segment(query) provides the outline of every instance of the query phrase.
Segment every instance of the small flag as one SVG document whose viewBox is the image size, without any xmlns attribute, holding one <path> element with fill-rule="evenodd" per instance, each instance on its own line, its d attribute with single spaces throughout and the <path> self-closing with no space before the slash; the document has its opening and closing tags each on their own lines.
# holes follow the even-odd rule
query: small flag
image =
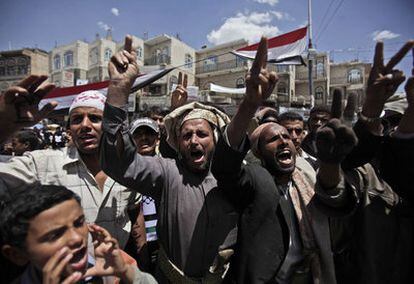
<svg viewBox="0 0 414 284">
<path fill-rule="evenodd" d="M 303 65 L 305 64 L 301 55 L 305 51 L 306 47 L 306 41 L 307 27 L 304 27 L 285 34 L 284 34 L 268 39 L 268 62 L 283 65 Z M 241 57 L 254 60 L 259 43 L 258 43 L 244 47 L 232 52 L 234 54 Z"/>
</svg>

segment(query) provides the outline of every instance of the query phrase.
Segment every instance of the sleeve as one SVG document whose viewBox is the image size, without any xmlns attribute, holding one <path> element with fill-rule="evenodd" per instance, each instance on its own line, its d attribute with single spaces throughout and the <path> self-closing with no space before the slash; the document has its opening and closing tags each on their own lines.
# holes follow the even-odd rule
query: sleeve
<svg viewBox="0 0 414 284">
<path fill-rule="evenodd" d="M 34 184 L 39 182 L 36 165 L 33 157 L 29 152 L 24 155 L 19 157 L 15 157 L 11 159 L 5 163 L 0 163 L 0 176 L 1 184 L 0 186 L 5 187 L 11 190 L 24 189 Z"/>
<path fill-rule="evenodd" d="M 160 157 L 154 157 L 142 156 L 136 152 L 136 147 L 129 133 L 128 119 L 126 110 L 106 104 L 105 107 L 102 126 L 103 130 L 100 147 L 100 160 L 103 171 L 109 176 L 119 183 L 129 188 L 136 190 L 140 193 L 150 196 L 156 199 L 160 198 L 162 189 L 164 184 L 165 174 L 165 160 Z"/>
<path fill-rule="evenodd" d="M 252 182 L 250 176 L 246 171 L 246 167 L 242 166 L 244 158 L 249 148 L 249 144 L 247 139 L 245 139 L 244 148 L 240 151 L 231 148 L 228 142 L 226 142 L 225 135 L 223 135 L 219 138 L 212 161 L 212 172 L 217 181 L 219 187 L 224 191 L 226 195 L 237 207 L 242 208 L 248 204 L 252 197 L 252 188 L 251 184 Z"/>
<path fill-rule="evenodd" d="M 135 272 L 134 277 L 133 284 L 156 284 L 158 283 L 151 274 L 143 272 L 144 271 L 139 270 L 139 268 L 135 266 L 134 267 Z"/>
<path fill-rule="evenodd" d="M 414 202 L 414 190 L 413 186 L 414 168 L 414 139 L 402 139 L 394 137 L 387 137 L 384 142 L 381 160 L 381 176 L 392 188 L 395 192 L 403 198 L 411 202 Z"/>
</svg>

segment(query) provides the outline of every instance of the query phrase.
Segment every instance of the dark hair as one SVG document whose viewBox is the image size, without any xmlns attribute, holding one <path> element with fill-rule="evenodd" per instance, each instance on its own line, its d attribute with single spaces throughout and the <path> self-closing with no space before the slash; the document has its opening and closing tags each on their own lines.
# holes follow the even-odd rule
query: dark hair
<svg viewBox="0 0 414 284">
<path fill-rule="evenodd" d="M 326 105 L 316 105 L 318 106 L 314 106 L 310 111 L 310 115 L 312 115 L 314 113 L 318 112 L 322 112 L 326 113 L 331 114 L 331 112 L 330 108 Z"/>
<path fill-rule="evenodd" d="M 16 194 L 8 194 L 8 200 L 3 200 L 0 212 L 0 225 L 1 243 L 23 248 L 25 247 L 25 242 L 30 224 L 30 221 L 42 212 L 51 208 L 65 201 L 73 199 L 77 201 L 80 205 L 80 198 L 73 192 L 63 186 L 47 185 L 38 185 L 29 189 L 20 191 Z"/>
<path fill-rule="evenodd" d="M 282 113 L 278 116 L 278 120 L 279 122 L 286 121 L 294 121 L 296 120 L 303 121 L 303 118 L 299 113 L 291 111 L 290 111 Z"/>
<path fill-rule="evenodd" d="M 31 151 L 36 150 L 40 148 L 40 141 L 37 135 L 34 131 L 30 130 L 21 130 L 15 136 L 20 143 L 28 143 L 30 148 L 27 150 Z"/>
</svg>

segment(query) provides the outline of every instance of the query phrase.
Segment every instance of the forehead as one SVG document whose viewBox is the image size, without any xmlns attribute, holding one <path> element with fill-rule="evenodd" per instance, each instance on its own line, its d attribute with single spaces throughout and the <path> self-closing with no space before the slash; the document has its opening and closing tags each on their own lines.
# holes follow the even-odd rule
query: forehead
<svg viewBox="0 0 414 284">
<path fill-rule="evenodd" d="M 103 111 L 99 109 L 92 107 L 77 107 L 71 111 L 70 116 L 71 117 L 75 115 L 93 114 L 99 115 L 103 115 Z"/>
<path fill-rule="evenodd" d="M 329 113 L 325 112 L 321 112 L 318 111 L 313 113 L 312 114 L 310 118 L 312 119 L 315 118 L 322 118 L 329 117 L 330 115 Z"/>
<path fill-rule="evenodd" d="M 299 127 L 303 128 L 303 121 L 297 120 L 283 120 L 285 121 L 280 121 L 280 124 L 287 128 L 290 128 Z"/>
<path fill-rule="evenodd" d="M 151 128 L 147 126 L 140 126 L 142 127 L 138 127 L 134 132 L 134 136 L 138 136 L 144 134 L 150 134 L 157 135 L 157 133 Z"/>
<path fill-rule="evenodd" d="M 74 199 L 70 199 L 54 206 L 42 212 L 36 216 L 30 221 L 29 232 L 31 234 L 39 236 L 55 228 L 71 223 L 84 213 L 79 203 Z"/>
<path fill-rule="evenodd" d="M 195 131 L 199 130 L 204 131 L 212 131 L 212 129 L 208 121 L 204 119 L 192 119 L 185 121 L 181 127 L 181 132 L 188 131 Z"/>
<path fill-rule="evenodd" d="M 277 124 L 272 124 L 274 125 L 269 126 L 264 129 L 263 130 L 261 134 L 261 138 L 267 138 L 272 137 L 278 135 L 284 134 L 288 134 L 288 132 L 285 127 L 282 126 Z"/>
</svg>

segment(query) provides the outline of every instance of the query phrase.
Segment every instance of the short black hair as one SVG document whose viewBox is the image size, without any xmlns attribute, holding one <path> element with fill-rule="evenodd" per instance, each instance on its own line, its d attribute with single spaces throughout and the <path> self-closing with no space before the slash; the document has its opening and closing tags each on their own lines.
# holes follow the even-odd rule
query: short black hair
<svg viewBox="0 0 414 284">
<path fill-rule="evenodd" d="M 40 140 L 36 133 L 37 132 L 35 132 L 31 130 L 21 130 L 15 136 L 20 143 L 28 143 L 30 148 L 29 151 L 38 150 L 40 147 Z"/>
<path fill-rule="evenodd" d="M 21 248 L 25 248 L 25 243 L 30 223 L 30 221 L 42 212 L 66 201 L 74 199 L 80 204 L 80 198 L 73 192 L 63 186 L 49 185 L 36 185 L 29 189 L 20 191 L 16 194 L 9 194 L 7 198 L 3 198 L 0 213 L 0 227 L 1 243 L 10 245 Z"/>
<path fill-rule="evenodd" d="M 293 111 L 288 111 L 283 113 L 278 116 L 278 120 L 279 122 L 286 121 L 293 121 L 297 120 L 302 121 L 304 120 L 302 116 L 298 113 Z"/>
<path fill-rule="evenodd" d="M 318 112 L 322 112 L 326 113 L 331 114 L 331 112 L 330 108 L 326 105 L 317 105 L 313 107 L 310 111 L 310 115 L 312 115 L 314 113 Z"/>
</svg>

